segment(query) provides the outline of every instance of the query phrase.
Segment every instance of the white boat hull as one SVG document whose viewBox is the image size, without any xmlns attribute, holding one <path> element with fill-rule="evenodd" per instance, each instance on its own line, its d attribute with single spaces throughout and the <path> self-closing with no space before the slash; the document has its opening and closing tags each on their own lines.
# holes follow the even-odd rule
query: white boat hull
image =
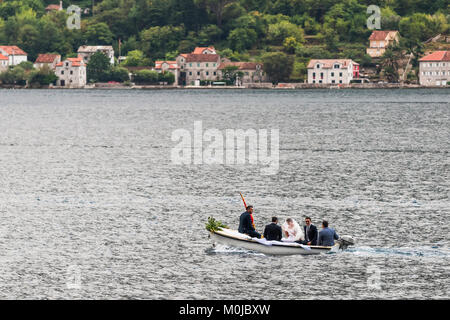
<svg viewBox="0 0 450 320">
<path fill-rule="evenodd" d="M 240 234 L 235 231 L 224 229 L 225 230 L 211 232 L 210 237 L 213 243 L 219 243 L 228 246 L 243 248 L 249 250 L 263 253 L 269 255 L 308 255 L 324 253 L 331 251 L 334 247 L 325 246 L 307 246 L 294 243 L 270 242 L 273 244 L 269 245 L 263 244 L 259 242 L 254 238 L 253 239 L 246 235 Z M 335 247 L 338 248 L 338 243 Z"/>
</svg>

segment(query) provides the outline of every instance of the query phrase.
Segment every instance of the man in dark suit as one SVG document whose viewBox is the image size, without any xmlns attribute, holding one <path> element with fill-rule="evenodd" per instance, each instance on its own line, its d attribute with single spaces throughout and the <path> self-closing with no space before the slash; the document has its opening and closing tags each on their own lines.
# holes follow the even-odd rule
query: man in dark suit
<svg viewBox="0 0 450 320">
<path fill-rule="evenodd" d="M 282 235 L 282 228 L 278 225 L 278 221 L 277 217 L 272 217 L 272 223 L 268 224 L 265 228 L 264 233 L 264 238 L 269 241 L 273 240 L 280 241 L 281 241 Z"/>
<path fill-rule="evenodd" d="M 305 224 L 304 228 L 305 240 L 301 243 L 308 245 L 317 245 L 318 233 L 317 227 L 315 226 L 311 223 L 311 219 L 310 217 L 306 217 L 305 220 Z"/>
<path fill-rule="evenodd" d="M 241 233 L 247 234 L 252 237 L 261 238 L 261 235 L 257 232 L 256 231 L 253 225 L 253 220 L 252 216 L 253 210 L 253 206 L 250 205 L 246 207 L 246 211 L 240 215 L 240 221 L 238 231 Z"/>
<path fill-rule="evenodd" d="M 321 246 L 334 246 L 335 242 L 333 241 L 339 239 L 339 237 L 335 230 L 328 227 L 328 222 L 325 220 L 323 220 L 322 225 L 322 229 L 318 237 L 318 245 Z"/>
</svg>

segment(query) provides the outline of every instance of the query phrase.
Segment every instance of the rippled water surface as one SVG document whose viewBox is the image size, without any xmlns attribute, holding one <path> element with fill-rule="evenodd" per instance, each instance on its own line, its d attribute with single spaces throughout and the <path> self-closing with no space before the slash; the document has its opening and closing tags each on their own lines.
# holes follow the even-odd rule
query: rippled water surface
<svg viewBox="0 0 450 320">
<path fill-rule="evenodd" d="M 258 298 L 285 299 L 450 298 L 449 216 L 450 89 L 419 90 L 316 90 L 286 91 L 194 90 L 190 91 L 76 90 L 0 90 L 0 298 L 174 299 L 178 298 L 211 299 Z M 280 218 L 293 217 L 302 222 L 305 215 L 311 216 L 316 226 L 325 217 L 339 233 L 355 236 L 356 246 L 345 252 L 312 256 L 274 257 L 220 246 L 213 249 L 203 225 L 211 215 L 235 228 L 242 210 L 239 190 L 254 207 L 257 229 L 261 230 L 274 214 Z M 177 129 L 193 130 L 195 121 L 202 121 L 203 129 L 280 129 L 279 170 L 275 175 L 262 175 L 258 166 L 176 165 L 171 162 L 172 132 Z"/>
</svg>

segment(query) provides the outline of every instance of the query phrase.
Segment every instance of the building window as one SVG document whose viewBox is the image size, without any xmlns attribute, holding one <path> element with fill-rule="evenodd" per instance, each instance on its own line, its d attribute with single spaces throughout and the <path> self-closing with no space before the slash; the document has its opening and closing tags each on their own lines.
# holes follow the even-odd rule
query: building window
<svg viewBox="0 0 450 320">
<path fill-rule="evenodd" d="M 199 63 L 197 63 L 197 67 L 200 67 L 201 64 Z"/>
<path fill-rule="evenodd" d="M 340 67 L 340 65 L 339 64 L 335 64 L 334 67 L 334 69 L 339 69 Z"/>
<path fill-rule="evenodd" d="M 61 73 L 61 75 L 64 75 L 64 70 L 62 70 Z"/>
<path fill-rule="evenodd" d="M 334 77 L 334 72 L 331 72 L 331 76 Z"/>
<path fill-rule="evenodd" d="M 335 82 L 335 80 L 332 80 L 333 85 Z"/>
<path fill-rule="evenodd" d="M 192 63 L 190 63 L 189 66 L 192 67 Z"/>
<path fill-rule="evenodd" d="M 209 74 L 208 70 L 207 72 L 206 70 L 206 76 L 210 75 Z"/>
<path fill-rule="evenodd" d="M 322 83 L 322 80 L 319 80 L 319 83 Z"/>
<path fill-rule="evenodd" d="M 71 69 L 70 74 L 73 75 L 73 71 Z"/>
<path fill-rule="evenodd" d="M 320 76 L 322 80 L 323 78 L 323 73 L 320 73 Z"/>
<path fill-rule="evenodd" d="M 341 73 L 340 71 L 339 76 L 342 77 L 343 75 L 342 71 Z"/>
<path fill-rule="evenodd" d="M 189 72 L 189 75 L 192 76 L 192 72 Z"/>
<path fill-rule="evenodd" d="M 316 67 L 317 68 L 319 69 L 320 68 L 320 64 L 317 64 Z"/>
<path fill-rule="evenodd" d="M 315 80 L 314 80 L 311 82 L 315 84 Z"/>
<path fill-rule="evenodd" d="M 316 74 L 314 71 L 312 75 L 315 80 Z"/>
<path fill-rule="evenodd" d="M 342 80 L 341 80 L 338 82 L 342 84 Z"/>
<path fill-rule="evenodd" d="M 216 76 L 216 72 L 213 72 L 213 75 Z"/>
<path fill-rule="evenodd" d="M 198 70 L 197 75 L 200 76 L 200 72 Z"/>
<path fill-rule="evenodd" d="M 70 63 L 66 62 L 66 66 L 69 66 L 69 64 Z"/>
<path fill-rule="evenodd" d="M 208 63 L 206 63 L 206 67 L 208 67 Z"/>
</svg>

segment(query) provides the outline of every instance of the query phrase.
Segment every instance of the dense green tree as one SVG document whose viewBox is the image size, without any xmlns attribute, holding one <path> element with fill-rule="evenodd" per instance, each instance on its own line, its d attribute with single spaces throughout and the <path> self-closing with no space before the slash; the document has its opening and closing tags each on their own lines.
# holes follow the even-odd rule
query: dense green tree
<svg viewBox="0 0 450 320">
<path fill-rule="evenodd" d="M 161 27 L 157 26 L 158 27 L 152 27 L 148 29 L 141 32 L 141 43 L 142 51 L 148 56 L 154 59 L 159 58 L 164 58 L 166 53 L 167 52 L 176 50 L 184 34 L 184 30 L 183 26 L 165 26 Z"/>
<path fill-rule="evenodd" d="M 87 44 L 94 45 L 111 45 L 112 41 L 114 37 L 107 24 L 103 22 L 99 23 L 87 26 L 85 34 L 85 37 Z"/>
<path fill-rule="evenodd" d="M 230 33 L 228 37 L 229 45 L 230 48 L 236 50 L 240 52 L 250 48 L 255 44 L 257 40 L 257 36 L 256 32 L 252 29 L 236 28 L 238 29 L 235 29 L 231 32 Z"/>
<path fill-rule="evenodd" d="M 133 81 L 139 84 L 153 84 L 157 83 L 159 79 L 159 75 L 158 72 L 151 70 L 143 69 L 145 70 L 140 70 L 133 74 Z"/>
<path fill-rule="evenodd" d="M 266 73 L 269 77 L 273 83 L 277 83 L 281 81 L 285 81 L 289 79 L 293 68 L 293 64 L 294 60 L 292 56 L 289 56 L 284 53 L 280 52 L 270 52 L 272 53 L 267 53 L 262 56 L 263 68 Z"/>
<path fill-rule="evenodd" d="M 111 67 L 110 61 L 106 55 L 99 51 L 91 56 L 87 65 L 87 78 L 88 82 L 97 82 L 108 81 L 109 79 Z"/>
<path fill-rule="evenodd" d="M 43 86 L 45 86 L 53 83 L 54 84 L 58 78 L 53 70 L 51 69 L 47 66 L 44 66 L 38 70 L 32 70 L 29 75 L 28 78 L 29 83 L 33 85 L 37 84 Z"/>
<path fill-rule="evenodd" d="M 151 60 L 145 57 L 144 53 L 142 51 L 138 50 L 135 50 L 128 52 L 126 60 L 122 63 L 125 66 L 150 66 L 151 64 Z"/>
</svg>

